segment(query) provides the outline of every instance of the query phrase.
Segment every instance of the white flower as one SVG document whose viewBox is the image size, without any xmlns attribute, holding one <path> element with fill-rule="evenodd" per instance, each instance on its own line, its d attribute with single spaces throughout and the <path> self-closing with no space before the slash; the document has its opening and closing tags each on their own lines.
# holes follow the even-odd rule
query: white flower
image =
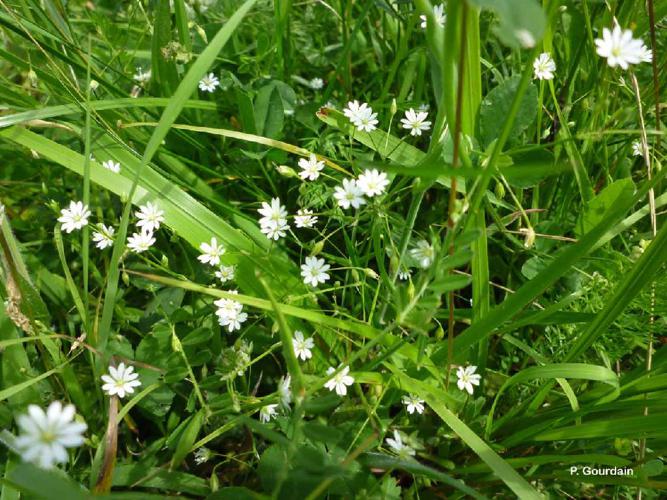
<svg viewBox="0 0 667 500">
<path fill-rule="evenodd" d="M 71 201 L 68 208 L 61 210 L 61 216 L 57 220 L 62 223 L 62 228 L 65 232 L 70 233 L 75 230 L 79 230 L 88 224 L 88 219 L 92 213 L 88 210 L 88 206 L 79 201 L 77 202 Z"/>
<path fill-rule="evenodd" d="M 322 89 L 324 85 L 324 81 L 320 78 L 317 77 L 310 80 L 309 85 L 312 89 L 317 90 Z"/>
<path fill-rule="evenodd" d="M 366 201 L 363 196 L 363 192 L 354 179 L 343 179 L 342 186 L 337 186 L 335 189 L 334 196 L 338 201 L 338 205 L 344 209 L 347 209 L 351 206 L 356 209 L 367 202 Z"/>
<path fill-rule="evenodd" d="M 375 129 L 378 122 L 376 113 L 373 113 L 372 109 L 365 103 L 359 104 L 357 100 L 348 102 L 347 108 L 343 110 L 344 115 L 356 126 L 359 131 L 365 131 L 369 132 Z"/>
<path fill-rule="evenodd" d="M 425 240 L 421 240 L 417 243 L 416 247 L 410 250 L 410 255 L 419 262 L 419 265 L 423 268 L 428 268 L 432 263 L 434 259 L 435 255 L 435 251 L 432 245 L 431 245 Z"/>
<path fill-rule="evenodd" d="M 153 235 L 153 232 L 142 228 L 141 232 L 135 233 L 130 236 L 127 241 L 127 245 L 129 249 L 137 253 L 141 253 L 149 249 L 156 241 Z"/>
<path fill-rule="evenodd" d="M 282 220 L 277 224 L 273 224 L 261 225 L 260 229 L 262 233 L 266 234 L 267 238 L 277 240 L 281 238 L 286 236 L 286 232 L 289 228 L 286 220 Z"/>
<path fill-rule="evenodd" d="M 213 452 L 209 449 L 205 447 L 202 447 L 197 449 L 194 455 L 194 460 L 197 465 L 201 465 L 209 460 L 213 457 Z"/>
<path fill-rule="evenodd" d="M 422 414 L 424 410 L 424 401 L 417 396 L 412 394 L 403 396 L 402 401 L 404 405 L 406 405 L 408 413 L 412 415 L 415 411 L 419 414 Z"/>
<path fill-rule="evenodd" d="M 68 461 L 68 455 L 66 449 L 81 446 L 84 442 L 83 432 L 87 429 L 86 423 L 74 422 L 75 410 L 74 406 L 70 404 L 63 407 L 59 401 L 53 401 L 45 411 L 37 405 L 28 405 L 27 414 L 19 415 L 16 421 L 21 433 L 14 442 L 24 461 L 31 462 L 44 469 L 49 469 L 58 463 L 64 463 Z"/>
<path fill-rule="evenodd" d="M 277 410 L 278 404 L 271 404 L 264 406 L 260 409 L 259 415 L 260 422 L 267 423 L 277 415 Z"/>
<path fill-rule="evenodd" d="M 308 209 L 299 209 L 296 216 L 294 218 L 295 224 L 297 228 L 310 228 L 314 226 L 318 221 L 318 217 L 313 215 L 313 211 Z"/>
<path fill-rule="evenodd" d="M 428 113 L 424 111 L 415 112 L 414 108 L 410 108 L 405 114 L 405 118 L 401 119 L 402 127 L 410 131 L 411 136 L 421 136 L 423 131 L 430 130 L 431 122 L 426 120 Z"/>
<path fill-rule="evenodd" d="M 258 211 L 263 217 L 259 219 L 261 232 L 267 235 L 268 238 L 276 240 L 285 236 L 289 226 L 287 223 L 287 212 L 285 208 L 281 203 L 279 198 L 272 198 L 270 206 L 267 202 L 262 202 L 262 208 L 258 209 Z"/>
<path fill-rule="evenodd" d="M 248 317 L 247 313 L 240 311 L 230 312 L 224 316 L 218 315 L 218 321 L 220 325 L 227 328 L 228 332 L 232 332 L 236 330 L 240 330 L 241 324 L 245 322 Z"/>
<path fill-rule="evenodd" d="M 289 406 L 292 400 L 291 383 L 291 377 L 289 374 L 280 379 L 278 386 L 278 392 L 280 400 L 280 406 L 284 409 L 289 409 Z"/>
<path fill-rule="evenodd" d="M 398 272 L 398 279 L 404 281 L 409 279 L 411 275 L 411 271 L 410 269 L 406 269 Z"/>
<path fill-rule="evenodd" d="M 367 108 L 367 104 L 363 103 L 359 104 L 358 100 L 348 102 L 347 107 L 343 109 L 343 114 L 352 122 L 356 121 L 361 111 Z"/>
<path fill-rule="evenodd" d="M 477 367 L 472 365 L 464 367 L 459 367 L 456 374 L 458 379 L 457 381 L 457 385 L 460 390 L 466 390 L 471 396 L 473 393 L 473 385 L 478 386 L 480 383 L 481 376 L 475 373 Z"/>
<path fill-rule="evenodd" d="M 377 118 L 377 113 L 374 113 L 370 107 L 366 107 L 366 108 L 358 113 L 356 121 L 353 121 L 353 123 L 356 127 L 358 131 L 371 132 L 377 128 L 378 121 Z"/>
<path fill-rule="evenodd" d="M 630 64 L 637 64 L 641 62 L 645 56 L 645 47 L 643 41 L 638 39 L 634 39 L 631 30 L 623 30 L 617 24 L 611 31 L 607 28 L 603 28 L 603 34 L 601 39 L 596 39 L 595 43 L 597 47 L 596 51 L 598 55 L 607 59 L 607 64 L 611 67 L 619 66 L 624 70 L 628 68 Z"/>
<path fill-rule="evenodd" d="M 311 358 L 312 354 L 311 349 L 314 348 L 314 342 L 311 337 L 305 338 L 302 332 L 296 329 L 292 340 L 294 352 L 296 357 L 304 361 Z"/>
<path fill-rule="evenodd" d="M 224 245 L 218 243 L 216 238 L 212 236 L 210 243 L 202 242 L 199 247 L 202 253 L 202 254 L 198 256 L 198 260 L 204 264 L 208 264 L 212 266 L 216 266 L 220 264 L 220 257 L 225 253 L 225 249 Z"/>
<path fill-rule="evenodd" d="M 542 80 L 552 80 L 554 77 L 554 73 L 556 69 L 555 63 L 549 53 L 542 53 L 535 59 L 533 63 L 534 73 L 534 78 Z"/>
<path fill-rule="evenodd" d="M 403 441 L 399 432 L 400 431 L 394 430 L 393 434 L 394 438 L 386 438 L 386 442 L 394 453 L 400 458 L 407 459 L 415 455 L 415 450 L 403 442 Z"/>
<path fill-rule="evenodd" d="M 215 272 L 215 276 L 223 283 L 233 280 L 235 275 L 235 266 L 220 266 L 219 269 Z"/>
<path fill-rule="evenodd" d="M 209 74 L 203 77 L 200 81 L 198 86 L 201 91 L 210 92 L 214 92 L 216 88 L 220 84 L 219 80 L 213 73 L 209 73 Z"/>
<path fill-rule="evenodd" d="M 114 173 L 119 173 L 121 167 L 119 163 L 113 161 L 113 160 L 110 159 L 103 162 L 102 165 L 105 169 L 109 170 Z"/>
<path fill-rule="evenodd" d="M 366 170 L 357 178 L 357 186 L 366 196 L 373 197 L 382 194 L 385 190 L 390 181 L 387 177 L 386 173 L 380 172 L 376 169 L 371 170 Z"/>
<path fill-rule="evenodd" d="M 240 329 L 242 323 L 246 321 L 248 316 L 243 310 L 243 304 L 232 299 L 222 298 L 215 301 L 214 303 L 217 307 L 216 314 L 218 317 L 218 321 L 221 326 L 227 327 L 227 331 L 231 332 Z M 238 293 L 237 291 L 233 290 L 229 293 Z"/>
<path fill-rule="evenodd" d="M 354 378 L 349 375 L 349 366 L 346 366 L 325 383 L 325 387 L 331 391 L 335 391 L 338 395 L 343 396 L 347 395 L 347 386 L 351 386 L 354 382 Z M 327 374 L 330 375 L 336 371 L 336 369 L 330 366 L 327 370 Z"/>
<path fill-rule="evenodd" d="M 652 62 L 653 56 L 652 50 L 647 47 L 646 45 L 642 43 L 642 46 L 640 52 L 640 58 L 641 62 L 650 63 Z"/>
<path fill-rule="evenodd" d="M 137 226 L 147 231 L 153 232 L 159 229 L 160 224 L 164 222 L 164 212 L 158 208 L 158 205 L 147 201 L 146 205 L 140 206 L 138 211 L 134 213 L 138 219 Z"/>
<path fill-rule="evenodd" d="M 126 394 L 130 394 L 134 393 L 134 388 L 140 386 L 141 383 L 138 379 L 138 374 L 134 372 L 134 366 L 126 366 L 122 361 L 117 367 L 109 366 L 109 375 L 105 374 L 101 376 L 102 380 L 106 383 L 102 386 L 102 390 L 109 396 L 118 395 L 119 398 L 124 398 Z"/>
<path fill-rule="evenodd" d="M 98 231 L 93 232 L 92 239 L 96 243 L 96 247 L 101 250 L 112 246 L 114 242 L 113 238 L 116 230 L 112 227 L 101 223 L 102 224 L 98 224 Z"/>
<path fill-rule="evenodd" d="M 298 175 L 304 180 L 316 180 L 319 176 L 321 171 L 324 167 L 324 161 L 318 161 L 316 156 L 311 153 L 308 159 L 302 158 L 299 160 L 298 165 L 302 170 Z"/>
<path fill-rule="evenodd" d="M 643 156 L 643 149 L 642 145 L 640 141 L 636 141 L 632 143 L 632 152 L 633 156 Z"/>
<path fill-rule="evenodd" d="M 216 314 L 220 316 L 224 316 L 230 312 L 237 312 L 242 310 L 243 306 L 241 303 L 232 299 L 225 298 L 221 298 L 213 302 L 217 309 Z M 238 294 L 238 290 L 231 290 L 227 293 L 234 294 Z"/>
<path fill-rule="evenodd" d="M 320 283 L 324 283 L 329 280 L 330 276 L 326 271 L 330 270 L 330 265 L 325 263 L 324 259 L 320 259 L 314 256 L 310 256 L 305 258 L 305 264 L 301 264 L 301 274 L 304 279 L 304 284 L 310 284 L 316 287 Z"/>
<path fill-rule="evenodd" d="M 137 67 L 137 72 L 133 77 L 133 79 L 137 82 L 141 84 L 144 84 L 148 82 L 151 78 L 151 70 L 144 72 L 142 68 L 141 67 Z"/>
<path fill-rule="evenodd" d="M 446 16 L 444 12 L 444 4 L 439 4 L 434 6 L 433 7 L 433 13 L 437 23 L 440 27 L 444 27 L 446 19 Z M 420 15 L 421 24 L 421 28 L 425 29 L 427 26 L 427 15 Z"/>
</svg>

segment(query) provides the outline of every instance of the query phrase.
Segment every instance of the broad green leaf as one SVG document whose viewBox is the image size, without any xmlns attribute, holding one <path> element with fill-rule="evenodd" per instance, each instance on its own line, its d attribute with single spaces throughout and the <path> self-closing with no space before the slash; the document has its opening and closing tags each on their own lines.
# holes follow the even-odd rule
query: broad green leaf
<svg viewBox="0 0 667 500">
<path fill-rule="evenodd" d="M 480 104 L 479 119 L 480 138 L 484 147 L 489 147 L 493 141 L 499 137 L 511 108 L 513 99 L 518 90 L 521 77 L 517 75 L 506 80 L 489 92 Z M 520 104 L 511 132 L 510 136 L 517 139 L 535 120 L 537 113 L 537 90 L 535 86 L 530 84 L 527 89 Z"/>
<path fill-rule="evenodd" d="M 9 472 L 8 479 L 15 488 L 20 491 L 29 498 L 50 499 L 85 500 L 90 498 L 88 492 L 75 482 L 59 469 L 49 470 L 49 471 L 41 469 L 33 465 L 24 463 L 17 465 L 14 469 Z"/>
<path fill-rule="evenodd" d="M 621 200 L 632 196 L 635 190 L 633 181 L 629 178 L 625 178 L 614 182 L 607 186 L 588 202 L 588 204 L 578 221 L 576 229 L 577 236 L 580 236 L 589 231 L 599 223 L 613 206 Z"/>
<path fill-rule="evenodd" d="M 270 83 L 259 89 L 254 102 L 255 125 L 259 135 L 274 138 L 278 137 L 282 131 L 284 119 L 284 109 L 280 93 L 277 87 L 274 83 Z"/>
<path fill-rule="evenodd" d="M 199 410 L 190 420 L 180 436 L 179 440 L 170 463 L 170 469 L 176 469 L 189 453 L 201 430 L 204 420 L 204 410 Z"/>
</svg>

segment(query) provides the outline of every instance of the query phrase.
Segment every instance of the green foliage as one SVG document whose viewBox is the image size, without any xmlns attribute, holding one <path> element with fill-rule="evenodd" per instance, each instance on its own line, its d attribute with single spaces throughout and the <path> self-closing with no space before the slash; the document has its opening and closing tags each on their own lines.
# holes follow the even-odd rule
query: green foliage
<svg viewBox="0 0 667 500">
<path fill-rule="evenodd" d="M 322 498 L 658 498 L 667 485 L 664 467 L 667 355 L 663 334 L 667 327 L 664 113 L 659 100 L 667 78 L 661 69 L 666 41 L 664 3 L 631 1 L 446 0 L 439 11 L 431 1 L 331 2 L 167 0 L 151 2 L 20 2 L 0 5 L 0 152 L 4 161 L 0 174 L 0 350 L 1 498 L 171 498 L 243 499 Z M 76 421 L 86 421 L 85 444 L 67 450 L 67 460 L 50 472 L 22 462 L 20 415 L 56 400 L 76 405 Z M 655 62 L 612 67 L 596 52 L 596 39 L 616 22 L 652 47 Z M 336 200 L 343 183 L 373 170 L 389 182 L 357 208 L 343 208 Z M 140 233 L 138 210 L 148 202 L 157 204 L 164 218 L 146 252 L 131 251 L 126 237 Z M 110 399 L 99 378 L 121 362 L 134 368 L 142 384 L 123 398 Z M 270 239 L 257 211 L 274 198 L 285 212 L 286 233 Z M 71 201 L 84 200 L 92 212 L 85 228 L 68 232 L 58 219 Z M 343 112 L 353 100 L 370 106 L 378 123 L 362 130 Z M 326 262 L 328 278 L 316 286 L 303 282 L 302 267 L 310 256 Z M 572 466 L 631 468 L 633 475 L 571 475 Z M 532 63 L 543 52 L 555 60 L 554 80 L 536 79 Z M 411 136 L 406 111 L 425 111 L 430 125 Z M 225 249 L 214 266 L 198 258 L 213 239 Z M 102 223 L 115 229 L 109 249 L 96 247 Z M 301 178 L 303 161 L 321 162 L 316 180 Z M 466 387 L 459 372 L 472 364 L 481 380 Z M 297 211 L 307 209 L 318 219 L 310 228 L 297 221 Z M 211 74 L 220 82 L 212 93 L 198 87 L 200 79 Z M 238 324 L 227 321 L 225 307 L 236 310 Z"/>
</svg>

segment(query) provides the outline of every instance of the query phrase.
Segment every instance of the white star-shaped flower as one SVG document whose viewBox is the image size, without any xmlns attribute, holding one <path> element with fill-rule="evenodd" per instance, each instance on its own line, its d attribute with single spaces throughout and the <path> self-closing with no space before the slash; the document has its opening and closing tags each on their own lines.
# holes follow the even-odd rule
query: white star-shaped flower
<svg viewBox="0 0 667 500">
<path fill-rule="evenodd" d="M 260 223 L 260 229 L 262 233 L 266 234 L 268 238 L 276 240 L 286 236 L 286 232 L 289 228 L 287 221 L 287 212 L 285 208 L 281 203 L 279 198 L 273 198 L 270 204 L 262 201 L 262 208 L 258 209 L 258 211 L 262 216 L 259 221 Z"/>
<path fill-rule="evenodd" d="M 218 243 L 216 238 L 212 236 L 210 243 L 202 242 L 199 247 L 202 254 L 198 256 L 198 260 L 204 264 L 208 264 L 212 266 L 218 266 L 220 263 L 220 257 L 226 252 L 224 245 Z"/>
<path fill-rule="evenodd" d="M 151 70 L 144 72 L 142 67 L 137 67 L 137 72 L 133 77 L 133 79 L 137 82 L 141 84 L 144 84 L 151 80 Z"/>
<path fill-rule="evenodd" d="M 542 80 L 552 80 L 554 77 L 554 73 L 556 69 L 555 63 L 549 53 L 542 53 L 535 59 L 533 63 L 534 73 L 534 78 Z"/>
<path fill-rule="evenodd" d="M 305 338 L 303 332 L 296 330 L 293 337 L 292 341 L 295 354 L 296 357 L 304 361 L 312 357 L 312 353 L 311 349 L 314 348 L 314 343 L 313 339 L 309 337 Z"/>
<path fill-rule="evenodd" d="M 292 400 L 291 381 L 291 377 L 288 373 L 287 375 L 281 378 L 278 385 L 278 393 L 280 401 L 280 405 L 282 409 L 288 410 Z"/>
<path fill-rule="evenodd" d="M 481 376 L 475 373 L 477 368 L 478 367 L 470 365 L 465 367 L 459 367 L 456 374 L 458 379 L 457 381 L 457 385 L 460 390 L 466 390 L 471 396 L 473 393 L 473 386 L 477 386 L 480 384 Z"/>
<path fill-rule="evenodd" d="M 335 391 L 338 395 L 343 396 L 347 395 L 347 386 L 351 386 L 354 382 L 354 378 L 349 375 L 349 366 L 346 366 L 325 383 L 325 387 L 331 391 Z M 329 367 L 326 374 L 330 375 L 337 371 L 334 367 Z"/>
<path fill-rule="evenodd" d="M 267 423 L 271 420 L 277 416 L 277 412 L 278 404 L 271 404 L 264 406 L 260 409 L 259 415 L 260 422 Z"/>
<path fill-rule="evenodd" d="M 128 238 L 127 243 L 128 248 L 136 253 L 141 253 L 148 250 L 154 244 L 156 240 L 153 235 L 153 232 L 142 228 L 141 232 L 134 233 Z"/>
<path fill-rule="evenodd" d="M 413 394 L 403 396 L 402 401 L 406 408 L 409 414 L 413 414 L 415 411 L 419 414 L 422 414 L 424 410 L 424 400 Z"/>
<path fill-rule="evenodd" d="M 320 283 L 324 283 L 330 279 L 329 275 L 326 271 L 330 270 L 330 265 L 325 263 L 324 259 L 320 259 L 314 256 L 310 256 L 305 258 L 305 263 L 301 265 L 301 273 L 305 284 L 309 284 L 315 287 Z"/>
<path fill-rule="evenodd" d="M 114 242 L 115 229 L 111 226 L 107 226 L 101 223 L 97 227 L 97 231 L 93 232 L 92 238 L 95 243 L 97 248 L 101 250 L 112 246 Z"/>
<path fill-rule="evenodd" d="M 416 247 L 410 250 L 410 255 L 419 262 L 419 265 L 423 268 L 428 268 L 432 263 L 435 257 L 435 251 L 432 245 L 425 240 L 420 240 L 416 245 Z"/>
<path fill-rule="evenodd" d="M 311 153 L 308 159 L 302 158 L 299 160 L 298 165 L 302 170 L 299 172 L 299 176 L 304 180 L 309 180 L 313 181 L 317 179 L 320 175 L 320 171 L 324 169 L 324 161 L 318 160 L 316 156 Z"/>
<path fill-rule="evenodd" d="M 394 430 L 393 434 L 394 438 L 386 438 L 386 442 L 394 453 L 400 458 L 407 459 L 415 455 L 415 450 L 411 447 L 404 443 L 400 434 L 398 430 Z"/>
<path fill-rule="evenodd" d="M 200 90 L 206 92 L 210 92 L 208 93 L 214 92 L 219 85 L 220 84 L 219 80 L 213 73 L 209 73 L 209 74 L 203 77 L 200 81 L 198 85 Z"/>
<path fill-rule="evenodd" d="M 102 390 L 108 395 L 111 396 L 116 395 L 120 398 L 124 398 L 126 394 L 130 394 L 134 393 L 134 388 L 140 386 L 141 383 L 138 379 L 138 374 L 134 372 L 134 366 L 126 366 L 122 361 L 117 367 L 111 366 L 108 367 L 109 375 L 105 374 L 101 376 L 102 380 L 106 383 L 102 386 Z"/>
<path fill-rule="evenodd" d="M 640 141 L 634 141 L 632 144 L 632 152 L 633 156 L 643 156 L 643 149 L 642 145 Z"/>
<path fill-rule="evenodd" d="M 424 111 L 416 111 L 412 108 L 405 112 L 405 117 L 401 119 L 402 127 L 405 129 L 410 130 L 410 135 L 415 136 L 422 136 L 422 131 L 426 131 L 430 130 L 431 122 L 426 120 L 428 113 Z"/>
<path fill-rule="evenodd" d="M 313 211 L 308 209 L 299 209 L 296 216 L 294 217 L 294 221 L 297 228 L 310 228 L 314 226 L 318 221 L 318 217 L 313 215 Z"/>
<path fill-rule="evenodd" d="M 607 59 L 607 64 L 612 67 L 620 66 L 623 70 L 628 69 L 630 64 L 639 64 L 645 56 L 645 46 L 642 40 L 634 39 L 631 30 L 623 30 L 616 24 L 613 29 L 603 28 L 603 33 L 602 38 L 595 40 L 597 54 Z"/>
<path fill-rule="evenodd" d="M 335 188 L 334 197 L 337 201 L 339 206 L 346 210 L 351 206 L 356 209 L 367 202 L 366 201 L 363 196 L 364 194 L 363 190 L 358 186 L 356 180 L 352 179 L 343 179 L 342 186 L 338 186 Z"/>
<path fill-rule="evenodd" d="M 358 177 L 356 185 L 367 196 L 372 197 L 383 194 L 390 181 L 387 177 L 386 173 L 378 171 L 376 168 L 372 170 L 366 170 Z"/>
<path fill-rule="evenodd" d="M 85 205 L 80 201 L 77 202 L 71 201 L 69 207 L 61 210 L 61 216 L 57 219 L 61 224 L 63 229 L 66 233 L 70 233 L 75 230 L 79 230 L 88 224 L 88 218 L 90 217 L 91 213 L 87 205 Z"/>
<path fill-rule="evenodd" d="M 433 7 L 433 13 L 437 23 L 440 27 L 444 27 L 446 19 L 446 16 L 444 12 L 444 4 L 439 4 L 434 6 Z M 427 16 L 422 14 L 420 17 L 421 22 L 420 26 L 424 29 L 427 27 L 427 23 L 428 19 Z"/>
<path fill-rule="evenodd" d="M 220 266 L 218 270 L 215 271 L 215 276 L 223 283 L 233 280 L 235 275 L 235 266 Z"/>
<path fill-rule="evenodd" d="M 356 119 L 353 123 L 356 127 L 358 131 L 371 132 L 377 128 L 378 121 L 376 112 L 375 114 L 369 106 L 362 111 L 359 112 Z"/>
<path fill-rule="evenodd" d="M 147 231 L 153 232 L 159 229 L 162 222 L 164 222 L 164 212 L 158 208 L 158 205 L 148 202 L 144 205 L 140 206 L 138 211 L 134 213 L 138 219 L 137 226 Z"/>
<path fill-rule="evenodd" d="M 17 417 L 16 421 L 21 434 L 15 439 L 14 444 L 24 461 L 33 463 L 43 469 L 50 469 L 59 463 L 66 463 L 68 459 L 67 449 L 81 446 L 84 442 L 83 434 L 87 428 L 86 423 L 74 422 L 75 410 L 72 404 L 64 406 L 58 401 L 53 401 L 45 411 L 37 405 L 29 405 L 26 413 Z"/>
<path fill-rule="evenodd" d="M 323 88 L 324 84 L 324 81 L 320 78 L 316 77 L 312 79 L 311 79 L 309 83 L 310 87 L 315 90 L 319 90 Z"/>
</svg>

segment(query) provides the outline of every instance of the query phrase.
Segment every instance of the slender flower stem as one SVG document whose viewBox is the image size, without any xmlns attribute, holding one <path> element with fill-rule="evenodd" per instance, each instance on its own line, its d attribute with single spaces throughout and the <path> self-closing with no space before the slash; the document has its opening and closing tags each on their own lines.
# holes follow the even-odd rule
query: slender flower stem
<svg viewBox="0 0 667 500">
<path fill-rule="evenodd" d="M 461 24 L 461 32 L 460 49 L 458 65 L 459 71 L 458 75 L 456 101 L 456 109 L 453 139 L 453 151 L 452 168 L 458 168 L 460 152 L 460 142 L 462 119 L 463 98 L 465 75 L 465 57 L 467 30 L 467 22 L 468 8 L 466 0 L 462 1 Z M 454 291 L 450 291 L 448 295 L 448 364 L 446 372 L 446 386 L 449 387 L 450 373 L 453 360 L 454 326 L 455 326 L 454 311 Z M 448 220 L 447 225 L 451 235 L 449 243 L 448 251 L 450 255 L 454 255 L 454 234 L 457 194 L 457 177 L 452 175 L 450 188 L 448 210 Z M 448 272 L 453 275 L 453 269 Z"/>
</svg>

